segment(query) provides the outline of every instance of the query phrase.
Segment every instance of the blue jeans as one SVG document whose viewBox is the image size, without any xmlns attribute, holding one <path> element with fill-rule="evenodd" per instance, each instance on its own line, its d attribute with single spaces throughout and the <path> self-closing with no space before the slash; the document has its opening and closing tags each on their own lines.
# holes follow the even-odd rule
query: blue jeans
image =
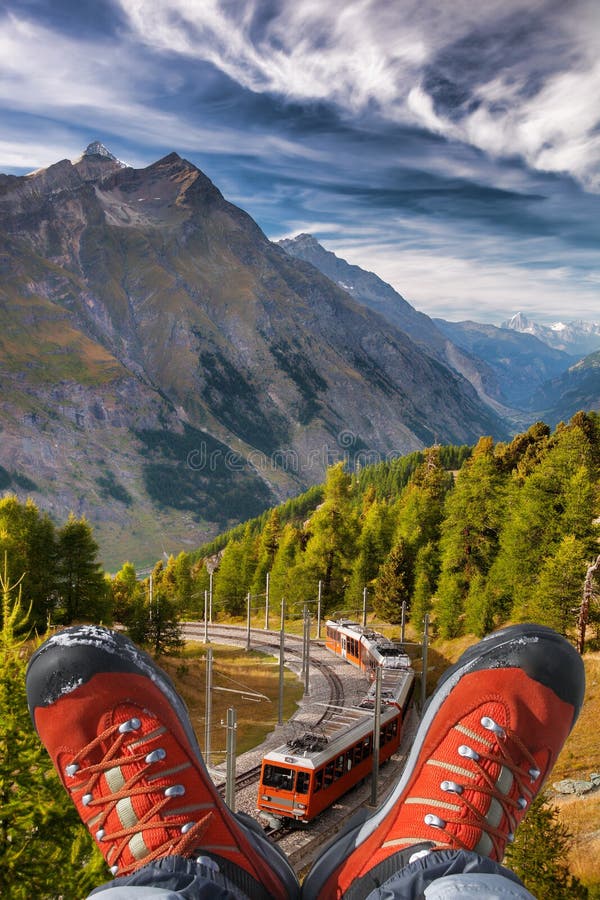
<svg viewBox="0 0 600 900">
<path fill-rule="evenodd" d="M 471 897 L 475 900 L 535 900 L 514 873 L 497 863 L 469 851 L 448 851 L 444 850 L 426 855 L 405 866 L 391 876 L 379 887 L 362 896 L 364 900 L 461 900 Z M 226 900 L 252 900 L 220 872 L 218 863 L 206 857 L 192 860 L 174 856 L 161 859 L 142 868 L 131 875 L 118 878 L 94 890 L 90 897 L 100 895 L 97 900 Z M 349 892 L 354 895 L 354 886 Z"/>
</svg>

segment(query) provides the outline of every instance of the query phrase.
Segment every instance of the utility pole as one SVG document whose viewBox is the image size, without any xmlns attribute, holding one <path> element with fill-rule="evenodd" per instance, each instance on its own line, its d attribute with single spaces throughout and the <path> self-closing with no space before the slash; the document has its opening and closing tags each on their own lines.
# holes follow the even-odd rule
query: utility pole
<svg viewBox="0 0 600 900">
<path fill-rule="evenodd" d="M 366 627 L 367 621 L 367 588 L 366 585 L 363 589 L 363 604 L 362 619 L 362 623 L 363 627 Z"/>
<path fill-rule="evenodd" d="M 266 574 L 265 605 L 265 630 L 269 630 L 269 619 L 270 589 L 270 574 L 268 571 Z"/>
<path fill-rule="evenodd" d="M 421 688 L 421 716 L 422 718 L 426 700 L 426 696 L 427 664 L 428 638 L 429 615 L 425 613 L 424 622 L 423 642 L 422 653 L 422 665 Z"/>
<path fill-rule="evenodd" d="M 404 643 L 405 639 L 405 632 L 406 610 L 406 601 L 404 600 L 402 601 L 401 624 L 401 642 Z"/>
<path fill-rule="evenodd" d="M 319 580 L 318 585 L 318 590 L 317 613 L 317 639 L 321 639 L 321 615 L 322 593 L 322 582 L 323 581 Z"/>
<path fill-rule="evenodd" d="M 304 690 L 306 695 L 308 695 L 310 691 L 310 685 L 309 681 L 310 669 L 310 617 L 307 604 L 305 604 L 304 607 Z"/>
<path fill-rule="evenodd" d="M 213 661 L 212 648 L 208 646 L 206 656 L 206 671 L 205 716 L 205 749 L 204 754 L 207 767 L 210 767 L 211 743 L 211 729 L 212 707 L 212 665 Z"/>
<path fill-rule="evenodd" d="M 208 632 L 208 592 L 206 589 L 204 592 L 204 644 L 209 643 Z"/>
<path fill-rule="evenodd" d="M 307 605 L 305 602 L 303 606 L 302 631 L 302 647 L 301 670 L 301 677 L 304 678 L 306 666 L 306 617 Z"/>
<path fill-rule="evenodd" d="M 209 621 L 212 625 L 213 607 L 213 572 L 209 572 Z"/>
<path fill-rule="evenodd" d="M 226 788 L 225 801 L 231 811 L 235 813 L 235 785 L 236 763 L 236 739 L 237 719 L 235 709 L 230 707 L 227 711 L 226 752 Z"/>
<path fill-rule="evenodd" d="M 285 641 L 285 601 L 282 597 L 281 604 L 280 642 L 279 661 L 279 692 L 278 715 L 278 724 L 282 726 L 283 722 L 284 685 L 284 663 Z"/>
<path fill-rule="evenodd" d="M 373 759 L 371 789 L 371 806 L 377 806 L 379 766 L 380 748 L 381 716 L 382 671 L 382 667 L 378 665 L 375 670 L 376 682 L 373 733 Z"/>
<path fill-rule="evenodd" d="M 249 591 L 247 597 L 247 630 L 246 647 L 246 651 L 249 652 L 251 648 L 251 595 Z"/>
</svg>

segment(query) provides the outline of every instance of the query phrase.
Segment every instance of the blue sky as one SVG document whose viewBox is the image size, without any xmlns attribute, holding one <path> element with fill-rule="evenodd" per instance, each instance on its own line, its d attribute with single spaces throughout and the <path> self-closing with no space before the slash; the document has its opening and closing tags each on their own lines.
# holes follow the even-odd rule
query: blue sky
<svg viewBox="0 0 600 900">
<path fill-rule="evenodd" d="M 452 320 L 470 319 L 498 324 L 519 310 L 540 322 L 600 319 L 600 4 L 594 0 L 254 0 L 5 0 L 0 17 L 0 172 L 22 174 L 65 158 L 75 159 L 89 142 L 98 139 L 129 165 L 144 166 L 174 150 L 200 167 L 231 201 L 247 210 L 272 240 L 310 231 L 329 249 L 386 279 L 422 312 Z"/>
</svg>

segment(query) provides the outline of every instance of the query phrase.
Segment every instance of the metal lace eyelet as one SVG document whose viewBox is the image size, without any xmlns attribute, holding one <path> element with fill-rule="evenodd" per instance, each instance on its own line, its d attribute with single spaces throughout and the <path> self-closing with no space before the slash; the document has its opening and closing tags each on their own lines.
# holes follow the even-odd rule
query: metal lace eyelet
<svg viewBox="0 0 600 900">
<path fill-rule="evenodd" d="M 447 792 L 451 792 L 459 795 L 463 793 L 463 787 L 456 782 L 449 780 L 445 780 L 440 783 L 440 787 L 443 791 Z"/>
<path fill-rule="evenodd" d="M 164 790 L 164 795 L 167 797 L 171 797 L 180 796 L 184 795 L 186 790 L 184 785 L 176 784 L 169 787 Z"/>
<path fill-rule="evenodd" d="M 134 717 L 124 722 L 119 726 L 118 730 L 121 734 L 139 730 L 141 726 L 141 722 L 139 718 Z"/>
<path fill-rule="evenodd" d="M 433 814 L 425 814 L 424 821 L 427 825 L 438 828 L 443 829 L 446 827 L 446 821 L 442 819 L 438 816 Z"/>
<path fill-rule="evenodd" d="M 480 719 L 481 724 L 485 729 L 493 732 L 501 738 L 505 738 L 506 734 L 505 730 L 502 726 L 497 723 L 490 717 L 485 716 Z"/>
<path fill-rule="evenodd" d="M 162 748 L 158 748 L 148 754 L 145 758 L 145 763 L 149 764 L 161 761 L 166 758 L 166 751 Z"/>
<path fill-rule="evenodd" d="M 477 762 L 480 758 L 478 753 L 467 745 L 462 744 L 458 748 L 458 752 L 462 757 L 469 758 Z"/>
</svg>

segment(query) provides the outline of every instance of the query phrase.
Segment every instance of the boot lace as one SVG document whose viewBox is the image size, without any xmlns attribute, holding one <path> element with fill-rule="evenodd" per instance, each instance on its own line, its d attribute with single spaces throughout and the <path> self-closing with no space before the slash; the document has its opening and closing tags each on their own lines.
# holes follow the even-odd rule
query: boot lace
<svg viewBox="0 0 600 900">
<path fill-rule="evenodd" d="M 473 850 L 472 846 L 467 844 L 452 831 L 448 830 L 448 825 L 455 825 L 461 828 L 472 827 L 488 834 L 497 859 L 502 858 L 507 841 L 512 843 L 517 824 L 529 804 L 538 792 L 535 786 L 541 774 L 535 759 L 515 732 L 500 725 L 487 715 L 480 719 L 481 726 L 494 734 L 493 750 L 489 752 L 477 750 L 465 743 L 458 746 L 458 754 L 464 759 L 470 760 L 476 770 L 477 778 L 466 783 L 448 779 L 439 783 L 442 790 L 460 797 L 460 802 L 468 811 L 467 815 L 448 816 L 445 812 L 444 818 L 429 812 L 424 818 L 425 823 L 445 832 L 444 838 L 448 845 L 458 849 Z M 508 828 L 497 827 L 464 795 L 464 791 L 475 792 L 488 796 L 497 801 L 508 824 Z M 498 763 L 512 774 L 512 784 L 505 794 L 483 766 L 485 762 Z M 518 764 L 514 757 L 518 753 L 524 764 Z"/>
<path fill-rule="evenodd" d="M 77 778 L 77 783 L 69 787 L 72 794 L 78 793 L 81 805 L 92 814 L 85 822 L 98 844 L 108 846 L 104 854 L 113 875 L 125 875 L 158 858 L 173 854 L 184 856 L 192 854 L 206 830 L 213 814 L 210 810 L 197 821 L 191 820 L 185 823 L 168 821 L 162 814 L 174 798 L 185 795 L 185 785 L 158 786 L 147 779 L 148 774 L 156 773 L 159 765 L 166 757 L 166 751 L 159 746 L 149 752 L 145 749 L 123 754 L 122 749 L 130 734 L 141 729 L 141 720 L 134 717 L 120 724 L 110 726 L 77 753 L 65 770 L 68 780 Z M 145 814 L 134 823 L 109 832 L 105 830 L 106 821 L 121 800 L 139 796 L 159 794 Z M 139 859 L 127 864 L 120 859 L 132 838 L 158 829 L 166 833 L 164 840 Z M 143 763 L 140 769 L 123 782 L 118 790 L 94 794 L 102 775 L 125 764 L 129 765 Z M 83 765 L 83 759 L 90 759 L 103 744 L 109 745 L 100 761 L 94 764 Z"/>
</svg>

